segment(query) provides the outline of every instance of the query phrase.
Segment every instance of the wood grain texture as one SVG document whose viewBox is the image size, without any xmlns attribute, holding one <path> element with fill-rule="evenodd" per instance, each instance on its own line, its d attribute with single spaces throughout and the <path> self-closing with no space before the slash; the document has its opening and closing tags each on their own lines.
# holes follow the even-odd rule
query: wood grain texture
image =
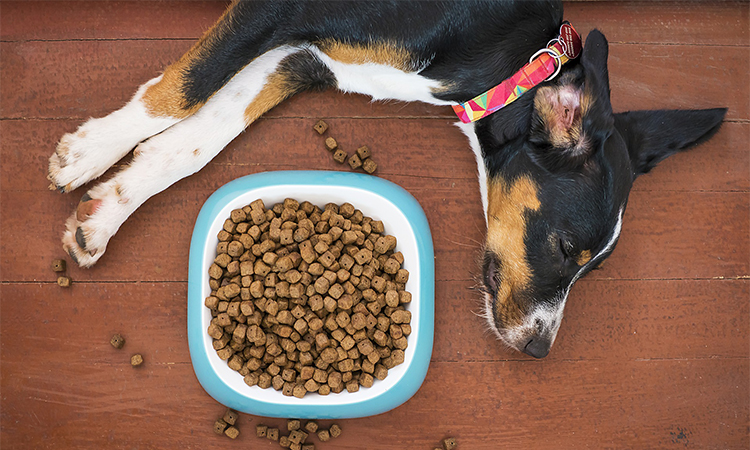
<svg viewBox="0 0 750 450">
<path fill-rule="evenodd" d="M 461 449 L 737 449 L 750 447 L 750 223 L 750 57 L 750 5 L 745 2 L 565 2 L 566 16 L 583 35 L 598 27 L 610 39 L 610 74 L 614 109 L 729 107 L 728 121 L 709 143 L 669 159 L 634 183 L 618 248 L 604 266 L 578 282 L 570 294 L 563 323 L 550 356 L 540 361 L 506 349 L 485 331 L 479 311 L 479 294 L 473 290 L 478 248 L 485 235 L 474 159 L 450 109 L 420 104 L 372 103 L 366 97 L 330 92 L 301 94 L 277 107 L 230 144 L 206 168 L 146 202 L 119 230 L 101 261 L 90 271 L 68 265 L 73 287 L 59 289 L 49 263 L 63 255 L 59 238 L 65 221 L 88 186 L 66 196 L 47 190 L 46 163 L 62 133 L 73 131 L 85 118 L 105 115 L 128 101 L 136 88 L 180 56 L 226 7 L 227 1 L 131 1 L 31 2 L 1 1 L 0 6 L 0 424 L 0 449 L 240 448 L 277 449 L 278 444 L 254 438 L 254 424 L 282 425 L 280 420 L 242 415 L 238 441 L 214 436 L 210 426 L 224 409 L 204 392 L 192 371 L 186 339 L 186 288 L 188 246 L 194 221 L 203 202 L 220 186 L 247 173 L 304 168 L 339 170 L 310 126 L 319 118 L 327 118 L 332 133 L 347 151 L 367 143 L 379 163 L 378 175 L 404 187 L 422 204 L 431 225 L 436 256 L 435 341 L 429 373 L 418 393 L 401 407 L 375 417 L 339 421 L 345 434 L 319 449 L 433 449 L 444 436 L 457 436 Z M 113 333 L 123 333 L 128 343 L 119 352 L 108 344 Z M 138 370 L 130 367 L 129 356 L 140 351 L 147 361 Z M 105 178 L 128 162 L 126 156 Z"/>
</svg>

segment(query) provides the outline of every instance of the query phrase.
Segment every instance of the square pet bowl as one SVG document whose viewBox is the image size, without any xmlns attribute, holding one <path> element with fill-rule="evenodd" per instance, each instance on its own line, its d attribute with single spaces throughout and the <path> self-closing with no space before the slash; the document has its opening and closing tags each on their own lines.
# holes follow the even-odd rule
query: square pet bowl
<svg viewBox="0 0 750 450">
<path fill-rule="evenodd" d="M 427 220 L 418 202 L 401 187 L 380 178 L 364 174 L 322 171 L 283 171 L 260 173 L 239 178 L 218 189 L 206 202 L 197 218 L 190 249 L 188 295 L 188 336 L 191 359 L 198 379 L 206 391 L 219 402 L 236 410 L 259 416 L 308 419 L 317 418 L 353 418 L 379 414 L 399 406 L 415 394 L 425 378 L 432 352 L 434 325 L 434 261 L 432 240 Z M 210 293 L 208 270 L 216 255 L 217 235 L 232 210 L 246 205 L 260 197 L 268 207 L 289 197 L 321 206 L 329 202 L 352 204 L 367 216 L 383 221 L 387 233 L 397 237 L 399 250 L 404 254 L 404 268 L 411 272 L 406 288 L 413 296 L 408 308 L 412 314 L 412 332 L 408 339 L 404 363 L 391 369 L 385 380 L 376 380 L 372 388 L 361 388 L 358 392 L 323 395 L 309 393 L 303 398 L 287 397 L 278 391 L 246 385 L 239 373 L 232 370 L 217 355 L 207 331 L 211 318 L 209 309 L 204 306 L 204 300 Z"/>
</svg>

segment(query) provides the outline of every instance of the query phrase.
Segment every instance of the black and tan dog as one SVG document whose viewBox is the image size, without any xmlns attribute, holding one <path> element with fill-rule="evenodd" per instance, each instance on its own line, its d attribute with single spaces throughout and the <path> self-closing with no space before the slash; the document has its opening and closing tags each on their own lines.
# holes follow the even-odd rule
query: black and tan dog
<svg viewBox="0 0 750 450">
<path fill-rule="evenodd" d="M 133 162 L 109 180 L 89 190 L 70 219 L 63 239 L 64 249 L 82 266 L 91 266 L 103 255 L 108 241 L 134 210 L 150 197 L 200 169 L 258 117 L 293 94 L 308 89 L 335 88 L 382 98 L 452 106 L 476 97 L 513 76 L 530 58 L 558 37 L 564 16 L 559 1 L 431 2 L 423 1 L 317 2 L 269 0 L 236 2 L 190 51 L 158 77 L 144 84 L 125 107 L 103 118 L 88 120 L 75 133 L 64 135 L 50 160 L 49 176 L 54 188 L 67 192 L 95 179 L 134 148 Z M 709 138 L 719 127 L 726 110 L 629 112 L 614 115 L 610 104 L 607 65 L 608 43 L 599 31 L 589 33 L 580 57 L 562 66 L 559 60 L 553 62 L 560 74 L 528 91 L 506 107 L 475 122 L 460 124 L 475 153 L 488 229 L 482 267 L 486 319 L 499 338 L 508 345 L 536 357 L 544 357 L 555 340 L 570 287 L 611 253 L 620 233 L 624 211 L 633 180 L 667 156 Z"/>
</svg>

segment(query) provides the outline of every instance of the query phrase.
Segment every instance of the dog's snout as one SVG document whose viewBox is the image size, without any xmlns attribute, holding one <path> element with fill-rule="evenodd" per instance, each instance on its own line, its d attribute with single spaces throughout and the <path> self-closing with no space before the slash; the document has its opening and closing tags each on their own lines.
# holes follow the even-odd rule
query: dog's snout
<svg viewBox="0 0 750 450">
<path fill-rule="evenodd" d="M 535 336 L 528 340 L 523 349 L 523 352 L 537 359 L 546 357 L 549 352 L 551 346 L 551 342 L 547 339 L 537 336 Z"/>
</svg>

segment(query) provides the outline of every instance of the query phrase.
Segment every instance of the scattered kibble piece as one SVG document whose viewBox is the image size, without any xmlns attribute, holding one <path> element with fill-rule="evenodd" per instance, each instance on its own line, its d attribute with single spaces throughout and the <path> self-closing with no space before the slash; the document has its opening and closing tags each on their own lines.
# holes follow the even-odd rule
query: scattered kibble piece
<svg viewBox="0 0 750 450">
<path fill-rule="evenodd" d="M 224 432 L 225 435 L 232 439 L 236 439 L 239 435 L 240 433 L 239 431 L 236 427 L 232 426 L 228 426 Z"/>
<path fill-rule="evenodd" d="M 319 430 L 317 434 L 319 439 L 321 442 L 325 442 L 329 441 L 331 436 L 330 435 L 329 430 L 323 429 Z"/>
<path fill-rule="evenodd" d="M 318 429 L 318 424 L 314 421 L 309 421 L 305 424 L 305 428 L 308 432 L 312 433 L 316 433 L 316 432 Z"/>
<path fill-rule="evenodd" d="M 239 416 L 238 412 L 231 409 L 227 409 L 223 417 L 223 419 L 226 423 L 230 425 L 234 425 L 239 417 Z"/>
<path fill-rule="evenodd" d="M 217 419 L 214 424 L 214 432 L 219 435 L 223 434 L 226 429 L 228 425 L 225 421 L 221 419 Z"/>
<path fill-rule="evenodd" d="M 113 335 L 110 341 L 111 345 L 115 348 L 120 349 L 124 346 L 125 342 L 125 339 L 120 334 L 117 334 Z"/>
<path fill-rule="evenodd" d="M 456 448 L 457 446 L 457 442 L 455 438 L 450 437 L 448 438 L 443 439 L 442 444 L 444 450 L 452 450 Z"/>
<path fill-rule="evenodd" d="M 326 132 L 328 128 L 328 124 L 324 121 L 323 120 L 319 120 L 313 127 L 317 133 L 318 132 L 321 135 L 325 133 Z"/>
<path fill-rule="evenodd" d="M 66 269 L 66 261 L 62 259 L 57 259 L 53 261 L 52 266 L 52 270 L 55 272 L 64 272 Z"/>
<path fill-rule="evenodd" d="M 71 280 L 70 278 L 65 276 L 58 277 L 57 284 L 61 287 L 69 287 L 71 284 Z"/>
<path fill-rule="evenodd" d="M 342 431 L 340 427 L 336 424 L 333 424 L 329 429 L 330 436 L 333 438 L 336 438 L 340 436 Z"/>
<path fill-rule="evenodd" d="M 134 367 L 140 366 L 143 362 L 144 360 L 141 354 L 134 354 L 131 358 L 131 365 Z"/>
<path fill-rule="evenodd" d="M 362 146 L 356 150 L 357 154 L 361 160 L 365 160 L 371 157 L 371 152 L 368 146 Z"/>
<path fill-rule="evenodd" d="M 337 141 L 332 137 L 328 137 L 325 141 L 325 146 L 329 151 L 333 151 L 337 149 L 338 147 Z"/>
<path fill-rule="evenodd" d="M 362 164 L 363 169 L 367 172 L 371 174 L 376 171 L 377 167 L 377 165 L 371 158 L 367 158 Z"/>
<path fill-rule="evenodd" d="M 290 448 L 291 444 L 291 443 L 289 440 L 288 436 L 280 436 L 279 441 L 279 445 L 283 448 Z"/>
<path fill-rule="evenodd" d="M 266 437 L 268 429 L 269 428 L 265 425 L 260 424 L 256 425 L 256 436 L 259 437 Z"/>
<path fill-rule="evenodd" d="M 301 426 L 301 424 L 300 420 L 298 420 L 294 419 L 294 420 L 291 419 L 287 421 L 287 429 L 288 431 L 292 431 L 299 430 Z"/>
<path fill-rule="evenodd" d="M 353 170 L 354 170 L 362 166 L 362 162 L 361 160 L 356 153 L 350 156 L 348 160 L 348 163 Z"/>
<path fill-rule="evenodd" d="M 303 444 L 301 448 L 301 450 L 315 450 L 315 448 L 314 444 Z"/>
<path fill-rule="evenodd" d="M 348 156 L 346 152 L 341 149 L 337 149 L 333 155 L 333 159 L 340 164 L 343 164 L 346 160 Z"/>
<path fill-rule="evenodd" d="M 278 441 L 279 437 L 279 429 L 277 428 L 268 428 L 266 434 L 266 436 L 269 440 Z"/>
</svg>

